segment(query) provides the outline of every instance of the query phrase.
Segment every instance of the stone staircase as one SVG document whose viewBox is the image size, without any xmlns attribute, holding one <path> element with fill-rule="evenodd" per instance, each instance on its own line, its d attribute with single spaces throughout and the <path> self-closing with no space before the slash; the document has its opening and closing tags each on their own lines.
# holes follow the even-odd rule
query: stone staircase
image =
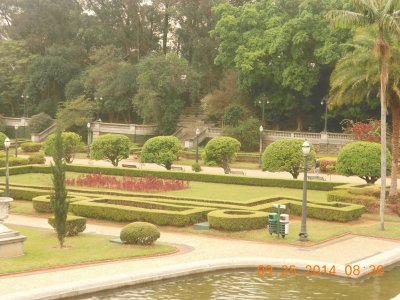
<svg viewBox="0 0 400 300">
<path fill-rule="evenodd" d="M 194 145 L 193 143 L 196 138 L 196 131 L 197 127 L 201 133 L 209 127 L 213 127 L 214 125 L 213 123 L 205 122 L 205 115 L 201 107 L 200 103 L 197 103 L 185 109 L 179 120 L 178 125 L 178 129 L 173 135 L 179 139 L 184 147 L 189 148 L 193 147 Z M 203 140 L 199 139 L 199 143 Z"/>
</svg>

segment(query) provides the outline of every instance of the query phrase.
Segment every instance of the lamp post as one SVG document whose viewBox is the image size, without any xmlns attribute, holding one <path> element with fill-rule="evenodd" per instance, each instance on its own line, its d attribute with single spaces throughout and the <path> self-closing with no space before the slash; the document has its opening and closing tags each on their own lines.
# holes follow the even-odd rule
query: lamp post
<svg viewBox="0 0 400 300">
<path fill-rule="evenodd" d="M 18 155 L 18 130 L 19 126 L 17 125 L 14 126 L 15 130 L 15 157 L 19 156 Z"/>
<path fill-rule="evenodd" d="M 302 206 L 301 225 L 301 229 L 299 235 L 299 240 L 303 242 L 304 242 L 308 241 L 308 237 L 306 224 L 307 206 L 307 174 L 308 162 L 308 158 L 310 151 L 310 145 L 306 139 L 302 145 L 302 150 L 304 157 L 304 170 L 303 191 Z"/>
<path fill-rule="evenodd" d="M 324 130 L 325 134 L 327 131 L 327 114 L 328 100 L 328 96 L 325 96 L 321 101 L 321 105 L 324 105 L 325 103 L 325 113 L 324 126 Z"/>
<path fill-rule="evenodd" d="M 198 142 L 200 131 L 200 130 L 198 127 L 196 130 L 196 163 L 198 163 L 198 158 L 199 154 L 198 151 L 199 153 L 198 149 L 199 145 L 198 145 L 199 143 Z"/>
<path fill-rule="evenodd" d="M 26 115 L 26 100 L 29 99 L 29 95 L 23 95 L 25 94 L 21 95 L 21 97 L 24 101 L 24 105 L 23 116 L 25 119 Z"/>
<path fill-rule="evenodd" d="M 90 156 L 90 130 L 91 124 L 89 121 L 87 124 L 88 133 L 87 131 L 87 157 L 89 160 Z"/>
<path fill-rule="evenodd" d="M 5 196 L 8 197 L 9 197 L 9 155 L 10 139 L 7 137 L 4 142 L 5 149 L 6 151 L 6 173 L 5 190 Z"/>
<path fill-rule="evenodd" d="M 266 95 L 262 95 L 258 102 L 259 104 L 262 108 L 262 126 L 265 126 L 264 120 L 265 122 L 265 103 L 268 104 L 270 103 L 268 97 Z"/>
<path fill-rule="evenodd" d="M 262 155 L 263 141 L 262 137 L 263 131 L 264 129 L 262 125 L 259 127 L 260 137 L 260 141 L 259 145 L 260 143 L 259 156 L 259 167 L 261 170 L 262 164 Z"/>
</svg>

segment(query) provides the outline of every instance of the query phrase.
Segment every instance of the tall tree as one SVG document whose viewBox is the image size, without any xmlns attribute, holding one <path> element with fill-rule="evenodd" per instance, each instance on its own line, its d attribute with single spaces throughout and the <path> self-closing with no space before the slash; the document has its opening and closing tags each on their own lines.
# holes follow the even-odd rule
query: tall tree
<svg viewBox="0 0 400 300">
<path fill-rule="evenodd" d="M 379 90 L 380 78 L 379 61 L 377 55 L 371 55 L 371 49 L 373 49 L 376 41 L 376 30 L 370 29 L 357 30 L 352 43 L 347 45 L 352 49 L 343 58 L 338 61 L 331 77 L 331 82 L 330 103 L 340 105 L 351 103 L 358 103 L 366 101 L 370 98 L 375 99 L 379 98 Z M 399 137 L 400 115 L 399 107 L 400 103 L 400 50 L 397 46 L 400 40 L 392 36 L 386 36 L 386 40 L 388 44 L 392 49 L 389 64 L 391 71 L 388 78 L 388 96 L 387 100 L 391 107 L 392 117 L 392 165 L 391 186 L 389 196 L 391 198 L 397 198 L 397 191 L 398 161 L 399 149 Z"/>
<path fill-rule="evenodd" d="M 67 191 L 65 185 L 65 163 L 63 162 L 63 158 L 64 148 L 62 136 L 62 129 L 58 128 L 56 132 L 55 139 L 53 157 L 54 165 L 53 163 L 51 167 L 53 176 L 53 192 L 51 195 L 50 199 L 54 212 L 54 227 L 56 231 L 59 242 L 60 248 L 64 248 L 64 241 L 66 234 L 67 229 L 66 226 L 66 222 L 69 204 L 67 200 Z"/>
<path fill-rule="evenodd" d="M 352 0 L 354 11 L 346 10 L 333 10 L 329 12 L 327 16 L 333 26 L 339 27 L 356 28 L 358 27 L 373 26 L 377 29 L 377 38 L 375 48 L 379 58 L 380 80 L 381 127 L 381 182 L 380 205 L 380 229 L 384 231 L 384 215 L 386 192 L 386 112 L 387 101 L 386 97 L 389 74 L 389 65 L 390 49 L 385 39 L 385 33 L 400 35 L 400 0 Z"/>
</svg>

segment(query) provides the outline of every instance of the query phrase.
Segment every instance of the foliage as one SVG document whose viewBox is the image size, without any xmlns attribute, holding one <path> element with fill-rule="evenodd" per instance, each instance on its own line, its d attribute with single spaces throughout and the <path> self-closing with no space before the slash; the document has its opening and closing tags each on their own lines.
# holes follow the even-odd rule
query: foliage
<svg viewBox="0 0 400 300">
<path fill-rule="evenodd" d="M 210 212 L 207 216 L 208 220 L 211 229 L 212 228 L 223 230 L 234 231 L 253 230 L 262 228 L 266 228 L 268 220 L 268 213 L 264 212 L 257 211 L 235 210 L 217 210 Z"/>
<path fill-rule="evenodd" d="M 42 144 L 41 143 L 33 142 L 25 142 L 20 145 L 23 151 L 26 152 L 38 152 L 42 148 Z"/>
<path fill-rule="evenodd" d="M 177 180 L 165 180 L 150 176 L 139 178 L 129 176 L 125 176 L 119 179 L 113 176 L 109 176 L 100 174 L 89 174 L 85 175 L 82 175 L 77 178 L 69 179 L 65 181 L 66 185 L 75 186 L 80 186 L 104 188 L 121 190 L 143 192 L 152 192 L 161 191 L 165 192 L 169 191 L 185 189 L 189 187 L 189 181 Z"/>
<path fill-rule="evenodd" d="M 192 166 L 192 171 L 197 172 L 201 172 L 202 170 L 201 165 L 198 163 L 193 163 Z"/>
<path fill-rule="evenodd" d="M 321 158 L 320 161 L 320 169 L 322 173 L 329 173 L 328 170 L 330 168 L 332 172 L 333 171 L 335 170 L 336 162 L 336 160 L 329 159 L 325 159 Z"/>
<path fill-rule="evenodd" d="M 183 107 L 197 98 L 198 92 L 198 74 L 189 67 L 187 61 L 175 54 L 170 53 L 166 55 L 151 55 L 141 60 L 138 66 L 139 75 L 138 78 L 138 92 L 132 101 L 139 115 L 143 119 L 145 123 L 156 123 L 158 127 L 159 132 L 164 135 L 171 134 L 176 130 L 177 123 Z M 183 78 L 182 79 L 182 75 L 187 75 Z"/>
<path fill-rule="evenodd" d="M 0 132 L 0 149 L 3 150 L 5 149 L 5 144 L 4 146 L 5 139 L 8 137 L 2 132 Z"/>
<path fill-rule="evenodd" d="M 58 128 L 55 134 L 54 139 L 54 143 L 53 147 L 52 156 L 54 162 L 51 166 L 53 177 L 53 191 L 50 198 L 51 204 L 54 210 L 54 228 L 56 232 L 60 247 L 63 248 L 64 246 L 64 240 L 67 233 L 67 225 L 66 223 L 69 203 L 67 200 L 67 190 L 65 186 L 65 163 L 63 162 L 63 158 L 65 154 L 64 148 L 64 144 L 61 130 Z"/>
<path fill-rule="evenodd" d="M 158 228 L 154 225 L 150 223 L 142 222 L 134 222 L 123 227 L 120 233 L 120 239 L 125 243 L 129 244 L 150 245 L 154 243 L 160 236 L 160 232 Z"/>
<path fill-rule="evenodd" d="M 82 137 L 77 134 L 73 132 L 62 132 L 63 148 L 63 158 L 66 163 L 72 163 L 74 159 L 76 153 L 84 151 L 85 147 L 84 143 L 82 141 Z M 56 149 L 56 134 L 51 134 L 47 139 L 44 145 L 44 154 L 53 156 Z"/>
<path fill-rule="evenodd" d="M 6 123 L 3 117 L 3 116 L 0 115 L 0 132 L 4 133 L 6 129 Z"/>
<path fill-rule="evenodd" d="M 173 161 L 177 160 L 179 152 L 182 148 L 181 144 L 177 138 L 173 136 L 159 136 L 150 139 L 146 141 L 142 148 L 141 154 L 140 156 L 141 162 L 148 163 L 155 163 L 163 166 L 170 171 Z"/>
<path fill-rule="evenodd" d="M 339 190 L 329 191 L 327 195 L 327 200 L 333 202 L 343 202 L 359 204 L 365 206 L 367 212 L 375 213 L 379 205 L 379 190 L 377 195 L 371 195 L 369 192 L 370 188 L 357 188 L 355 192 L 354 188 L 352 189 L 343 190 L 341 189 Z"/>
<path fill-rule="evenodd" d="M 41 132 L 49 127 L 53 124 L 53 120 L 50 116 L 43 112 L 42 112 L 31 117 L 31 119 L 29 123 L 29 125 L 31 132 L 37 134 Z"/>
<path fill-rule="evenodd" d="M 368 123 L 359 122 L 355 122 L 351 120 L 348 121 L 349 125 L 347 127 L 346 132 L 353 134 L 354 140 L 361 141 L 376 142 L 380 142 L 381 137 L 380 132 L 380 121 L 376 120 L 369 120 Z"/>
<path fill-rule="evenodd" d="M 64 103 L 64 107 L 60 109 L 57 113 L 57 119 L 63 127 L 65 129 L 69 129 L 74 126 L 82 127 L 84 125 L 86 129 L 86 124 L 92 120 L 96 110 L 96 104 L 90 101 L 83 96 L 80 97 L 70 100 Z"/>
<path fill-rule="evenodd" d="M 302 145 L 304 142 L 304 140 L 294 140 L 282 140 L 276 141 L 270 144 L 265 150 L 262 156 L 262 167 L 263 171 L 280 172 L 288 172 L 296 179 L 303 168 L 304 164 L 304 155 L 302 151 Z M 311 149 L 308 158 L 308 164 L 309 168 L 310 168 L 315 159 L 315 151 L 313 146 L 311 144 Z"/>
<path fill-rule="evenodd" d="M 129 157 L 129 149 L 130 141 L 128 137 L 124 135 L 118 134 L 106 134 L 102 135 L 95 139 L 91 145 L 90 157 L 91 159 L 100 160 L 106 159 L 110 161 L 113 166 L 118 166 L 119 160 L 125 159 Z"/>
<path fill-rule="evenodd" d="M 44 155 L 41 153 L 34 153 L 29 156 L 28 161 L 29 164 L 45 164 L 46 160 Z"/>
<path fill-rule="evenodd" d="M 222 134 L 228 136 L 232 137 L 236 139 L 241 143 L 242 147 L 241 147 L 243 151 L 254 151 L 258 149 L 260 141 L 260 134 L 259 130 L 260 122 L 258 119 L 251 117 L 242 122 L 236 127 L 230 126 L 225 126 L 223 129 Z"/>
<path fill-rule="evenodd" d="M 25 199 L 28 200 L 32 200 L 32 204 L 34 209 L 39 213 L 52 213 L 54 212 L 51 200 L 51 196 L 47 194 L 43 194 L 41 195 L 37 195 L 30 199 Z M 67 200 L 70 204 L 72 202 L 88 200 L 90 198 L 77 194 L 68 194 L 67 199 Z"/>
<path fill-rule="evenodd" d="M 80 233 L 84 231 L 86 228 L 86 218 L 77 216 L 72 216 L 68 215 L 66 221 L 66 235 L 67 237 L 76 236 Z M 49 217 L 48 220 L 49 225 L 51 225 L 54 229 L 55 227 L 55 218 L 53 217 Z"/>
<path fill-rule="evenodd" d="M 237 83 L 238 79 L 238 73 L 232 70 L 230 70 L 225 72 L 219 84 L 219 88 L 215 90 L 211 93 L 207 95 L 201 100 L 203 108 L 207 116 L 211 118 L 219 120 L 223 118 L 225 110 L 229 105 L 233 103 L 237 103 L 243 105 L 248 101 L 248 96 L 245 92 L 240 90 Z"/>
<path fill-rule="evenodd" d="M 337 173 L 346 176 L 357 176 L 369 183 L 373 183 L 380 178 L 380 159 L 381 155 L 380 148 L 380 144 L 371 142 L 355 142 L 347 145 L 341 149 L 337 158 L 336 169 Z M 386 151 L 387 159 L 386 157 L 387 162 L 386 173 L 390 175 L 391 167 L 391 156 L 389 150 Z"/>
<path fill-rule="evenodd" d="M 26 158 L 20 157 L 16 157 L 12 155 L 9 155 L 9 159 L 8 162 L 10 167 L 13 166 L 20 166 L 29 164 L 29 160 Z M 0 160 L 0 167 L 5 167 L 6 163 L 6 159 L 5 157 L 1 157 Z"/>
<path fill-rule="evenodd" d="M 229 164 L 234 161 L 241 146 L 240 142 L 234 138 L 221 136 L 220 137 L 216 137 L 210 140 L 207 144 L 204 150 L 203 154 L 205 163 L 208 164 L 214 161 L 216 164 L 224 169 L 225 174 L 230 174 L 230 168 Z"/>
<path fill-rule="evenodd" d="M 245 109 L 243 106 L 236 104 L 231 104 L 225 108 L 224 113 L 224 124 L 226 125 L 235 127 L 239 125 L 240 121 L 244 120 L 245 114 Z"/>
</svg>

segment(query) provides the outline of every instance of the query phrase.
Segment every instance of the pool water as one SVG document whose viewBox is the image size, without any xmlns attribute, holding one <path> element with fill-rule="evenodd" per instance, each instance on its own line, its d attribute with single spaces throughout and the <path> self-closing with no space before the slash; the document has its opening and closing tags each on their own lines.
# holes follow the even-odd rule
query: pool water
<svg viewBox="0 0 400 300">
<path fill-rule="evenodd" d="M 318 299 L 360 299 L 364 300 L 371 299 L 384 300 L 393 298 L 400 293 L 400 266 L 396 266 L 390 270 L 386 270 L 383 276 L 364 277 L 358 280 L 329 276 L 310 276 L 300 272 L 293 276 L 281 276 L 277 274 L 272 276 L 259 277 L 256 270 L 234 270 L 209 273 L 134 286 L 99 293 L 87 296 L 72 298 L 78 300 L 108 300 L 132 299 L 149 300 L 160 299 L 201 300 L 216 299 L 220 300 L 243 299 Z"/>
</svg>

